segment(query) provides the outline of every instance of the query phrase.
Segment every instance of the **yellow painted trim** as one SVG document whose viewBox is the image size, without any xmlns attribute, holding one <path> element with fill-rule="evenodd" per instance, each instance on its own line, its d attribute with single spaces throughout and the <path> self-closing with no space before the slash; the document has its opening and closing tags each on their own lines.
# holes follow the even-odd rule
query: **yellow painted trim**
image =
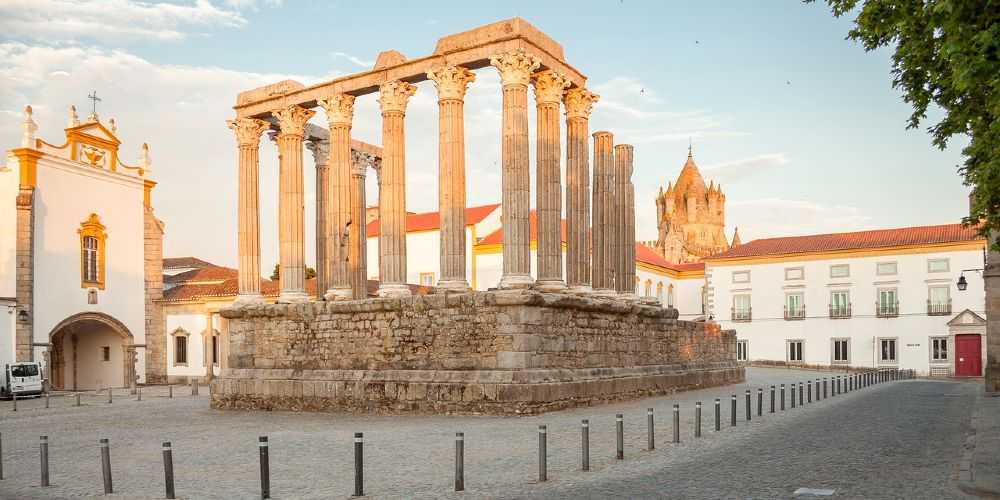
<svg viewBox="0 0 1000 500">
<path fill-rule="evenodd" d="M 105 289 L 105 254 L 106 240 L 107 236 L 104 225 L 100 223 L 99 217 L 95 213 L 91 213 L 87 220 L 81 223 L 81 227 L 78 231 L 80 238 L 80 258 L 81 280 L 81 288 L 90 288 Z M 97 281 L 87 281 L 84 266 L 84 240 L 88 237 L 94 237 L 97 241 Z"/>
<path fill-rule="evenodd" d="M 652 264 L 647 263 L 640 261 L 636 261 L 637 269 L 643 269 L 647 271 L 663 274 L 676 279 L 690 279 L 703 278 L 705 275 L 704 270 L 679 271 Z"/>
<path fill-rule="evenodd" d="M 19 160 L 19 183 L 21 188 L 36 187 L 37 181 L 37 160 L 42 157 L 42 152 L 28 148 L 13 149 L 12 152 Z"/>
<path fill-rule="evenodd" d="M 476 232 L 476 228 L 474 224 L 470 224 L 469 227 L 471 232 L 470 237 L 472 248 L 470 262 L 471 269 L 470 270 L 470 284 L 472 290 L 477 290 L 477 260 L 476 258 L 477 254 L 475 250 L 477 241 Z"/>
<path fill-rule="evenodd" d="M 157 183 L 153 181 L 149 180 L 144 180 L 144 207 L 147 209 L 153 208 L 151 206 L 151 192 L 154 186 L 155 187 Z"/>
<path fill-rule="evenodd" d="M 828 260 L 912 254 L 919 254 L 969 250 L 980 250 L 985 248 L 985 240 L 979 240 L 930 244 L 910 245 L 904 245 L 874 249 L 864 249 L 806 252 L 794 254 L 774 255 L 750 257 L 718 258 L 705 258 L 705 262 L 715 266 L 728 266 L 798 261 Z"/>
</svg>

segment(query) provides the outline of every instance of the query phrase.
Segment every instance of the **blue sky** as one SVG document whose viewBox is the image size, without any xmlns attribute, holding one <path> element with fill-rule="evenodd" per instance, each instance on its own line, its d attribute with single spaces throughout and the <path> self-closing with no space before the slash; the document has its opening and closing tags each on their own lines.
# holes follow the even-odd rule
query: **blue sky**
<svg viewBox="0 0 1000 500">
<path fill-rule="evenodd" d="M 59 140 L 68 104 L 87 107 L 86 94 L 95 88 L 103 97 L 101 117 L 117 117 L 125 161 L 133 161 L 142 142 L 151 143 L 157 214 L 167 222 L 166 252 L 170 255 L 196 255 L 225 264 L 235 264 L 235 143 L 224 123 L 237 92 L 289 77 L 308 83 L 368 69 L 380 50 L 397 49 L 409 58 L 430 54 L 438 37 L 519 15 L 563 45 L 567 61 L 589 77 L 589 86 L 602 96 L 591 119 L 591 130 L 610 129 L 618 142 L 635 144 L 638 238 L 655 238 L 653 193 L 676 176 L 685 160 L 689 137 L 705 179 L 721 182 L 727 197 L 727 235 L 738 225 L 744 240 L 771 236 L 955 222 L 965 213 L 967 191 L 956 172 L 961 141 L 943 153 L 933 148 L 924 130 L 904 130 L 910 110 L 890 84 L 889 51 L 869 53 L 845 38 L 851 20 L 833 18 L 825 5 L 794 2 L 645 2 L 629 0 L 558 2 L 392 2 L 252 1 L 197 0 L 158 4 L 127 1 L 11 0 L 0 5 L 0 144 L 11 148 L 19 141 L 19 110 L 29 103 L 36 107 L 41 137 Z M 499 92 L 494 70 L 481 69 L 466 102 L 470 205 L 499 200 Z M 422 84 L 407 113 L 408 207 L 417 211 L 435 210 L 436 190 L 436 109 L 433 85 Z M 276 153 L 266 141 L 262 148 L 262 235 L 265 268 L 276 256 Z M 379 143 L 380 122 L 373 96 L 359 99 L 354 132 L 358 139 Z"/>
</svg>

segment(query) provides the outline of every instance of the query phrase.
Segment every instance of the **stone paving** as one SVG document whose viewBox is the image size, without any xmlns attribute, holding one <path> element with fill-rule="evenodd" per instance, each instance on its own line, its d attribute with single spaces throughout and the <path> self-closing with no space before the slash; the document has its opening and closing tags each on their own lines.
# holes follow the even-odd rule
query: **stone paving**
<svg viewBox="0 0 1000 500">
<path fill-rule="evenodd" d="M 961 449 L 978 386 L 967 383 L 916 380 L 888 383 L 769 415 L 767 386 L 831 375 L 812 371 L 748 368 L 746 385 L 720 387 L 624 403 L 563 411 L 535 417 L 374 416 L 269 412 L 218 412 L 209 409 L 205 387 L 201 396 L 191 397 L 189 388 L 175 388 L 175 399 L 167 399 L 165 388 L 146 388 L 141 403 L 121 390 L 109 406 L 104 395 L 84 397 L 83 407 L 74 407 L 72 397 L 52 398 L 49 410 L 42 400 L 20 401 L 14 413 L 9 401 L 0 402 L 0 421 L 5 479 L 0 482 L 0 498 L 81 498 L 102 496 L 98 439 L 110 438 L 116 498 L 164 498 L 161 441 L 173 442 L 177 498 L 259 498 L 257 435 L 269 435 L 272 498 L 345 498 L 353 492 L 353 432 L 365 432 L 365 493 L 374 498 L 636 498 L 647 497 L 706 498 L 787 498 L 799 487 L 831 488 L 839 498 L 962 498 L 956 485 Z M 453 492 L 454 432 L 465 432 L 466 492 Z M 39 488 L 38 435 L 47 434 L 50 440 L 51 488 Z M 744 389 L 765 387 L 764 417 L 745 422 Z M 548 483 L 537 483 L 537 426 L 548 427 Z M 588 418 L 591 426 L 591 472 L 580 472 L 580 420 Z M 625 415 L 625 461 L 615 460 L 615 413 Z M 646 451 L 646 407 L 654 407 L 657 444 L 655 451 Z M 671 406 L 681 404 L 681 444 L 672 444 Z M 693 439 L 694 401 L 703 401 L 703 438 Z M 722 432 L 714 432 L 713 399 L 722 398 Z M 729 426 L 729 395 L 738 394 L 737 427 Z"/>
</svg>

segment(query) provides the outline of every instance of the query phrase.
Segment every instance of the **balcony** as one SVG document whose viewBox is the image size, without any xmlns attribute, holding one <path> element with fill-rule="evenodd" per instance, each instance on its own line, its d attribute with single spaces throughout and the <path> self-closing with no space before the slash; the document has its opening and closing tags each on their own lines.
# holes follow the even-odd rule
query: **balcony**
<svg viewBox="0 0 1000 500">
<path fill-rule="evenodd" d="M 846 319 L 851 318 L 852 314 L 852 308 L 850 302 L 846 305 L 829 305 L 829 318 L 834 319 Z"/>
<path fill-rule="evenodd" d="M 734 322 L 750 322 L 752 319 L 752 308 L 742 309 L 731 308 L 731 320 Z"/>
<path fill-rule="evenodd" d="M 876 302 L 875 306 L 876 312 L 876 316 L 882 318 L 891 318 L 899 316 L 899 303 L 898 301 L 894 303 L 888 303 Z"/>
<path fill-rule="evenodd" d="M 951 299 L 948 299 L 945 303 L 944 301 L 938 302 L 933 302 L 930 300 L 927 301 L 927 315 L 932 316 L 937 316 L 950 315 L 952 311 Z"/>
<path fill-rule="evenodd" d="M 805 310 L 805 306 L 801 305 L 797 307 L 790 308 L 786 305 L 784 308 L 784 319 L 787 321 L 797 320 L 801 320 L 805 319 L 806 315 Z"/>
</svg>

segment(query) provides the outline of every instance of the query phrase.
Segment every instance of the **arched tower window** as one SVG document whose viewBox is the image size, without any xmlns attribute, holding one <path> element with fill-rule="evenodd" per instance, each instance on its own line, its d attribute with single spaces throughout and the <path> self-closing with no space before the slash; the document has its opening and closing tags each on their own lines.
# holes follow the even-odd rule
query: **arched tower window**
<svg viewBox="0 0 1000 500">
<path fill-rule="evenodd" d="M 667 305 L 672 307 L 674 304 L 674 288 L 673 284 L 670 284 L 668 288 L 667 299 Z"/>
<path fill-rule="evenodd" d="M 663 285 L 662 281 L 657 283 L 656 292 L 656 297 L 658 301 L 662 304 L 663 302 Z"/>
<path fill-rule="evenodd" d="M 104 289 L 105 285 L 105 244 L 106 238 L 105 227 L 101 224 L 97 215 L 92 213 L 81 225 L 79 232 L 81 244 L 81 287 Z"/>
</svg>

